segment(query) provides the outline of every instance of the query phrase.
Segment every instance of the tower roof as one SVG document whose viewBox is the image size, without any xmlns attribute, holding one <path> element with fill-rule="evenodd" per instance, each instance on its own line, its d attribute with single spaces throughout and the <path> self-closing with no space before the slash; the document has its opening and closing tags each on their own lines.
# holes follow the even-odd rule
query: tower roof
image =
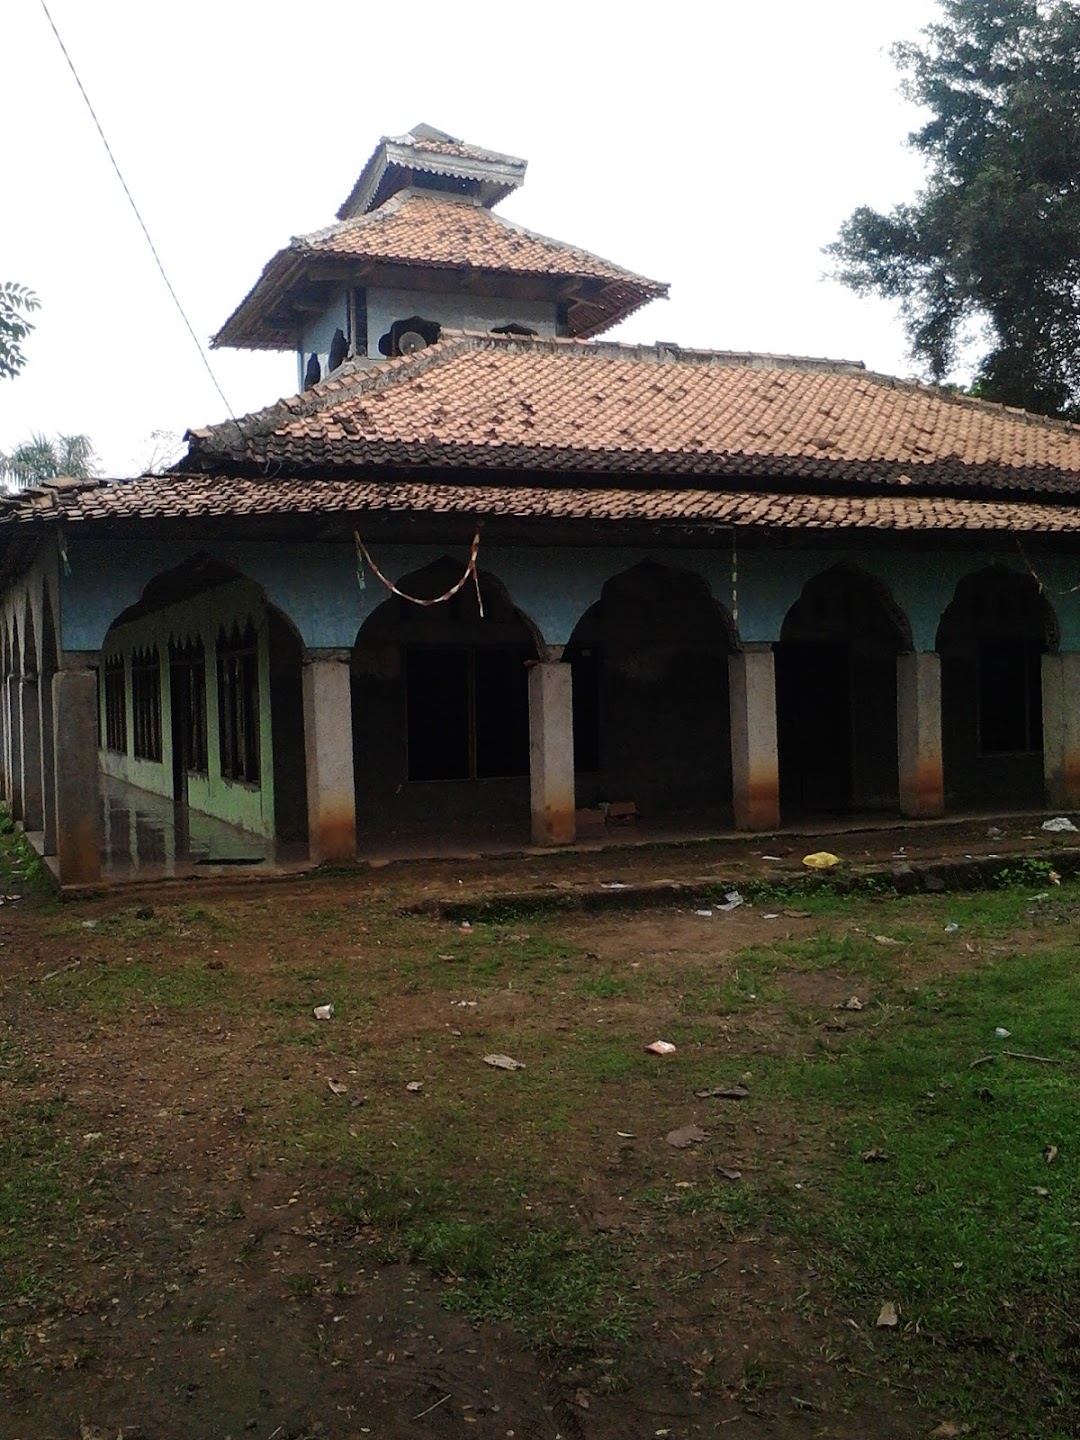
<svg viewBox="0 0 1080 1440">
<path fill-rule="evenodd" d="M 338 220 L 346 220 L 375 209 L 399 190 L 414 183 L 417 174 L 446 182 L 461 193 L 472 193 L 484 206 L 491 208 L 524 182 L 527 162 L 520 158 L 467 143 L 437 128 L 421 123 L 405 135 L 382 137 L 337 214 Z"/>
<path fill-rule="evenodd" d="M 479 205 L 444 196 L 411 192 L 396 195 L 378 208 L 306 236 L 296 237 L 267 264 L 260 279 L 211 341 L 213 347 L 291 349 L 295 342 L 297 307 L 322 284 L 342 284 L 342 267 L 347 265 L 351 284 L 403 284 L 402 270 L 450 273 L 459 284 L 464 273 L 514 276 L 516 283 L 562 299 L 567 307 L 567 326 L 570 337 L 589 338 L 607 329 L 650 300 L 667 294 L 667 285 L 636 274 L 584 250 L 525 229 Z"/>
</svg>

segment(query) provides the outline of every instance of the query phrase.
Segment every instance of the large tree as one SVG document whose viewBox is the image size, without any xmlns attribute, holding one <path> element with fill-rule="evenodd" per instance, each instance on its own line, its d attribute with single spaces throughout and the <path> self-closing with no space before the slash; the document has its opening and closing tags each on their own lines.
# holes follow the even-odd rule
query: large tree
<svg viewBox="0 0 1080 1440">
<path fill-rule="evenodd" d="M 39 308 L 40 303 L 35 293 L 27 288 L 14 282 L 0 282 L 0 378 L 14 378 L 26 362 L 22 345 L 34 327 L 27 317 L 29 313 Z"/>
<path fill-rule="evenodd" d="M 1080 5 L 1074 0 L 941 0 L 942 20 L 923 31 L 924 44 L 904 43 L 892 48 L 906 95 L 931 115 L 909 142 L 927 161 L 927 183 L 913 204 L 901 204 L 885 215 L 864 206 L 853 213 L 828 251 L 835 258 L 838 278 L 858 292 L 899 299 L 913 356 L 938 382 L 947 376 L 974 330 L 987 346 L 978 363 L 974 389 L 984 397 L 1045 413 L 1080 418 Z"/>
</svg>

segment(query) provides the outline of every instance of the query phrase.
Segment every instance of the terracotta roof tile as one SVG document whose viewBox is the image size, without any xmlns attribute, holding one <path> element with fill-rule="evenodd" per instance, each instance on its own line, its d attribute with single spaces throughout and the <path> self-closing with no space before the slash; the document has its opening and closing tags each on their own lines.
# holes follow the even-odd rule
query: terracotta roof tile
<svg viewBox="0 0 1080 1440">
<path fill-rule="evenodd" d="M 291 347 L 264 317 L 276 298 L 321 262 L 342 260 L 460 271 L 480 271 L 596 282 L 593 294 L 579 297 L 571 304 L 571 325 L 574 335 L 587 336 L 611 326 L 651 299 L 667 294 L 668 285 L 643 277 L 579 248 L 527 230 L 479 205 L 441 197 L 407 193 L 395 196 L 378 209 L 293 240 L 269 262 L 259 280 L 211 342 L 213 346 Z"/>
<path fill-rule="evenodd" d="M 446 334 L 440 343 L 409 357 L 380 364 L 346 364 L 315 388 L 239 421 L 191 433 L 191 459 L 198 468 L 272 467 L 290 473 L 354 473 L 375 466 L 625 475 L 716 482 L 743 480 L 825 489 L 828 485 L 1059 494 L 1080 493 L 1080 427 L 978 402 L 945 391 L 875 375 L 852 363 L 559 341 Z"/>
<path fill-rule="evenodd" d="M 91 481 L 63 486 L 51 485 L 0 500 L 0 533 L 45 523 L 80 524 L 168 518 L 196 519 L 274 515 L 408 516 L 418 519 L 460 516 L 470 520 L 551 520 L 611 524 L 732 526 L 776 530 L 869 530 L 1080 534 L 1080 506 L 889 494 L 869 496 L 826 496 L 745 490 L 596 488 L 312 479 L 260 479 L 191 474 L 178 474 L 127 481 Z"/>
</svg>

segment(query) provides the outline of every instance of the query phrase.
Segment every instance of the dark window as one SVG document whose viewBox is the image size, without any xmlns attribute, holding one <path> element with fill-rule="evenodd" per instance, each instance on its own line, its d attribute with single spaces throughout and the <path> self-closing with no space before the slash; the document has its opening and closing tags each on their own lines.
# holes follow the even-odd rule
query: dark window
<svg viewBox="0 0 1080 1440">
<path fill-rule="evenodd" d="M 174 734 L 180 741 L 182 762 L 187 773 L 203 775 L 208 773 L 208 751 L 205 652 L 203 643 L 200 639 L 173 648 L 171 655 Z"/>
<path fill-rule="evenodd" d="M 221 631 L 218 643 L 218 688 L 221 773 L 223 777 L 257 786 L 260 782 L 260 716 L 257 636 L 250 620 L 242 633 L 235 624 L 230 636 Z"/>
<path fill-rule="evenodd" d="M 983 754 L 1019 753 L 1040 751 L 1042 746 L 1041 679 L 1041 645 L 1030 638 L 1001 638 L 979 642 L 979 727 L 980 749 Z"/>
<path fill-rule="evenodd" d="M 413 781 L 509 777 L 529 774 L 528 688 L 526 662 L 531 654 L 524 648 L 409 649 L 406 654 L 406 683 L 408 778 Z"/>
<path fill-rule="evenodd" d="M 136 650 L 132 655 L 131 670 L 133 724 L 133 753 L 136 758 L 158 762 L 162 759 L 161 690 L 159 653 L 156 646 L 147 650 Z"/>
<path fill-rule="evenodd" d="M 104 667 L 105 743 L 108 750 L 118 753 L 127 754 L 127 730 L 125 668 L 123 656 L 106 659 Z"/>
</svg>

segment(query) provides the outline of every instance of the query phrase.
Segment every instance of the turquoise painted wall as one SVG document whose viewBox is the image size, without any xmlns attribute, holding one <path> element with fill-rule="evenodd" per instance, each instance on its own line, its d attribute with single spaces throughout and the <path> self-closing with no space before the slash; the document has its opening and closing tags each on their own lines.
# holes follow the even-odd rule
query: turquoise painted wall
<svg viewBox="0 0 1080 1440">
<path fill-rule="evenodd" d="M 127 752 L 124 756 L 104 748 L 99 752 L 102 771 L 159 795 L 173 795 L 173 761 L 169 642 L 202 639 L 206 660 L 208 775 L 188 775 L 189 806 L 267 837 L 274 834 L 273 750 L 270 705 L 268 631 L 266 612 L 259 590 L 249 581 L 236 581 L 111 630 L 101 647 L 102 659 L 123 655 L 125 662 L 127 722 Z M 216 645 L 220 627 L 230 630 L 234 621 L 243 629 L 250 617 L 257 633 L 260 698 L 260 785 L 256 787 L 221 776 Z M 134 722 L 130 679 L 132 652 L 156 644 L 160 658 L 162 721 L 162 761 L 154 762 L 133 757 Z M 104 685 L 98 687 L 103 743 L 105 734 Z"/>
<path fill-rule="evenodd" d="M 893 548 L 746 550 L 737 555 L 738 634 L 743 643 L 777 641 L 785 615 L 809 579 L 841 560 L 856 564 L 882 581 L 909 620 L 916 650 L 932 651 L 941 616 L 963 577 L 995 562 L 1028 574 L 1027 562 L 1012 537 L 1000 536 L 978 549 L 905 550 L 901 537 Z M 515 604 L 531 618 L 547 644 L 566 644 L 580 616 L 599 598 L 605 580 L 649 558 L 700 574 L 724 608 L 733 609 L 731 536 L 718 530 L 713 543 L 692 549 L 534 548 L 481 545 L 479 564 L 504 582 Z M 387 597 L 384 588 L 369 573 L 364 591 L 357 587 L 353 546 L 243 542 L 210 547 L 213 555 L 249 576 L 294 625 L 308 647 L 350 648 L 363 621 Z M 64 649 L 97 652 L 117 614 L 137 601 L 149 580 L 181 562 L 192 550 L 167 541 L 115 543 L 93 537 L 69 539 L 69 572 L 62 576 L 61 605 Z M 1047 588 L 1047 596 L 1059 619 L 1062 650 L 1080 651 L 1080 596 L 1068 592 L 1080 582 L 1080 550 L 1038 550 L 1028 545 L 1028 553 Z M 395 580 L 448 553 L 444 546 L 375 546 L 375 561 Z M 464 566 L 468 551 L 461 545 L 448 552 Z"/>
</svg>

